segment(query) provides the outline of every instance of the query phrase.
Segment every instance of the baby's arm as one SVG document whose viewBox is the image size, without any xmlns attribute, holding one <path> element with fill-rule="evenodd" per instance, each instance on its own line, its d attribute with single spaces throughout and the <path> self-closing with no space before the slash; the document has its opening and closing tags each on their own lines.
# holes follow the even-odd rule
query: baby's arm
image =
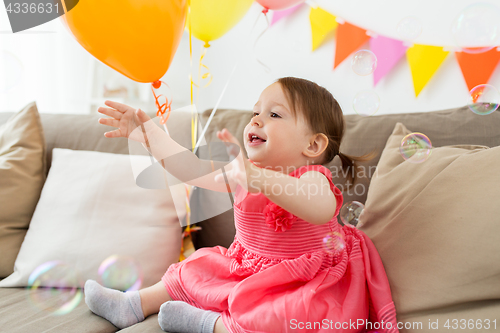
<svg viewBox="0 0 500 333">
<path fill-rule="evenodd" d="M 199 159 L 194 153 L 180 145 L 165 132 L 155 125 L 154 127 L 148 129 L 148 139 L 143 145 L 166 170 L 175 177 L 187 184 L 220 192 L 234 191 L 235 189 L 228 189 L 228 185 L 214 181 L 216 175 L 222 174 L 222 166 L 226 172 L 232 169 L 232 165 L 226 162 L 206 160 Z"/>
<path fill-rule="evenodd" d="M 328 179 L 322 174 L 316 171 L 310 171 L 306 172 L 299 178 L 294 177 L 268 169 L 262 168 L 254 175 L 250 175 L 250 185 L 255 188 L 259 188 L 261 192 L 267 196 L 270 200 L 289 212 L 313 224 L 325 224 L 333 218 L 336 210 L 336 199 L 334 193 L 331 191 Z"/>
<path fill-rule="evenodd" d="M 107 107 L 99 107 L 97 111 L 111 118 L 99 118 L 99 123 L 108 126 L 118 128 L 103 135 L 109 138 L 114 138 L 125 137 L 131 140 L 143 143 L 144 146 L 165 169 L 177 178 L 186 183 L 197 186 L 223 192 L 232 191 L 231 187 L 226 185 L 225 182 L 215 182 L 214 177 L 221 173 L 222 166 L 227 171 L 231 170 L 233 166 L 230 164 L 226 166 L 223 162 L 201 160 L 194 154 L 177 143 L 165 132 L 158 127 L 142 110 L 133 108 L 124 104 L 108 100 L 104 102 Z"/>
</svg>

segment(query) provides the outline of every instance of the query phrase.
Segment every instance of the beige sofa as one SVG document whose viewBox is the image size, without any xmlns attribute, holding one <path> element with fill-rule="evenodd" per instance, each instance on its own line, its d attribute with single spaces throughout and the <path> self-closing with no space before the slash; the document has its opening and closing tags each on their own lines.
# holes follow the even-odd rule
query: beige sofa
<svg viewBox="0 0 500 333">
<path fill-rule="evenodd" d="M 337 158 L 327 165 L 333 173 L 335 184 L 344 191 L 344 203 L 355 200 L 367 204 L 361 219 L 361 229 L 371 237 L 379 251 L 388 274 L 402 332 L 446 331 L 463 328 L 464 322 L 468 331 L 493 331 L 500 328 L 500 228 L 499 217 L 500 151 L 491 149 L 487 159 L 483 161 L 481 155 L 487 149 L 468 145 L 500 146 L 500 111 L 481 116 L 470 111 L 468 107 L 447 110 L 363 117 L 356 115 L 345 116 L 347 127 L 341 151 L 347 154 L 360 155 L 375 150 L 378 156 L 362 165 L 364 172 L 356 186 L 348 189 Z M 83 301 L 71 312 L 62 316 L 53 316 L 30 305 L 27 295 L 29 291 L 22 288 L 0 288 L 0 332 L 114 332 L 119 330 L 105 320 L 91 313 Z M 97 123 L 98 115 L 70 115 L 40 114 L 45 140 L 46 167 L 50 167 L 52 148 L 62 148 L 128 154 L 127 140 L 121 139 L 112 140 L 102 137 L 107 128 Z M 203 229 L 193 234 L 195 247 L 222 245 L 227 247 L 234 237 L 233 212 L 228 210 L 197 224 Z M 403 123 L 410 131 L 425 133 L 431 140 L 434 148 L 428 160 L 422 163 L 410 163 L 398 155 L 397 145 L 408 131 L 396 123 Z M 249 111 L 219 110 L 213 120 L 206 136 L 208 142 L 216 142 L 215 131 L 225 127 L 238 137 L 242 137 L 242 130 L 252 115 Z M 196 189 L 191 198 L 192 220 L 202 220 L 208 210 L 222 200 L 227 200 L 227 194 Z M 190 113 L 173 113 L 167 123 L 174 138 L 180 138 L 182 144 L 189 148 Z M 121 332 L 161 332 L 157 322 L 157 316 L 151 316 L 144 321 Z M 222 146 L 215 146 L 210 152 L 212 158 L 223 160 L 228 157 Z M 13 113 L 0 113 L 0 125 L 6 122 Z M 208 118 L 209 110 L 203 114 L 202 123 Z M 207 149 L 199 153 L 207 159 Z M 480 174 L 475 173 L 474 165 L 478 167 Z M 12 248 L 11 252 L 17 252 L 20 248 Z M 443 147 L 452 145 L 463 145 L 459 147 Z M 467 192 L 470 186 L 476 192 Z M 486 330 L 486 319 L 490 328 Z"/>
</svg>

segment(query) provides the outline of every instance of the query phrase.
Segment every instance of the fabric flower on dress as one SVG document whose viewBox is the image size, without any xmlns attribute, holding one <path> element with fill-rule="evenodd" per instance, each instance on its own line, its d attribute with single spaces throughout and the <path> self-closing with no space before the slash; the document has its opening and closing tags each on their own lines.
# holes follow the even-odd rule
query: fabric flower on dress
<svg viewBox="0 0 500 333">
<path fill-rule="evenodd" d="M 297 217 L 274 203 L 270 202 L 265 208 L 263 212 L 265 216 L 266 223 L 277 232 L 283 232 L 291 228 L 294 222 L 296 221 Z"/>
</svg>

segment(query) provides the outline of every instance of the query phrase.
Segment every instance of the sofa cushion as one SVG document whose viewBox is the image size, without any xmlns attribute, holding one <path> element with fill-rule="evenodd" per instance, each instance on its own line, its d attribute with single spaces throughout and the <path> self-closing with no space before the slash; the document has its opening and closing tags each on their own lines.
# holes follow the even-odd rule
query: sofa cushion
<svg viewBox="0 0 500 333">
<path fill-rule="evenodd" d="M 27 233 L 15 263 L 14 273 L 0 282 L 0 287 L 14 287 L 27 286 L 30 274 L 40 265 L 50 261 L 59 260 L 70 265 L 81 273 L 82 282 L 88 279 L 100 280 L 98 269 L 101 263 L 111 255 L 133 258 L 142 269 L 144 279 L 141 287 L 150 286 L 158 282 L 171 263 L 178 261 L 181 242 L 181 229 L 178 215 L 170 191 L 145 189 L 136 185 L 131 165 L 136 159 L 150 161 L 148 157 L 62 149 L 53 150 L 53 163 Z M 126 289 L 119 284 L 110 287 Z"/>
<path fill-rule="evenodd" d="M 35 297 L 39 290 L 34 291 L 21 288 L 0 288 L 0 326 L 3 331 L 11 333 L 51 332 L 57 333 L 61 332 L 68 333 L 109 333 L 113 332 L 134 333 L 165 333 L 160 327 L 157 313 L 148 317 L 143 321 L 127 328 L 120 330 L 114 326 L 108 321 L 92 313 L 83 301 L 72 311 L 62 316 L 49 316 L 44 312 L 41 311 L 28 300 Z M 56 297 L 62 298 L 65 295 L 60 295 Z"/>
<path fill-rule="evenodd" d="M 325 165 L 332 173 L 334 183 L 342 191 L 345 203 L 353 200 L 365 203 L 371 178 L 374 173 L 382 151 L 397 122 L 402 122 L 417 132 L 425 133 L 431 140 L 434 145 L 439 146 L 458 144 L 473 144 L 489 146 L 495 146 L 500 145 L 500 112 L 498 111 L 486 116 L 477 115 L 466 106 L 458 108 L 429 112 L 405 113 L 380 115 L 367 117 L 358 115 L 345 115 L 346 128 L 340 151 L 346 154 L 357 156 L 373 151 L 378 154 L 370 161 L 361 163 L 358 182 L 349 189 L 345 186 L 345 175 L 341 168 L 340 158 L 335 157 L 333 161 Z M 226 195 L 198 188 L 192 195 L 192 214 L 198 214 L 202 217 L 214 215 L 199 224 L 204 231 L 194 235 L 194 243 L 196 247 L 220 245 L 227 247 L 232 241 L 235 233 L 232 207 L 226 208 L 228 200 Z M 241 141 L 244 129 L 252 116 L 252 112 L 243 110 L 218 110 L 211 123 L 210 127 L 205 136 L 206 142 L 214 142 L 219 141 L 216 136 L 216 131 L 226 128 Z M 203 158 L 216 158 L 220 160 L 227 159 L 227 154 L 224 148 L 211 149 L 211 154 L 199 155 Z M 206 124 L 212 110 L 207 110 L 202 114 L 201 123 Z M 220 207 L 218 214 L 213 215 L 213 207 Z"/>
<path fill-rule="evenodd" d="M 21 288 L 0 288 L 0 327 L 2 332 L 17 333 L 49 332 L 57 333 L 61 332 L 68 333 L 109 333 L 119 331 L 116 327 L 106 320 L 92 313 L 83 301 L 72 311 L 62 316 L 51 316 L 34 306 L 30 299 L 36 297 L 36 293 L 43 292 L 39 290 L 34 291 Z M 64 298 L 63 294 L 54 297 Z M 55 299 L 52 301 L 56 302 L 59 300 Z"/>
<path fill-rule="evenodd" d="M 142 322 L 136 324 L 132 326 L 126 328 L 122 330 L 120 330 L 120 333 L 165 333 L 165 331 L 163 331 L 159 325 L 158 318 L 158 316 L 159 315 L 155 314 L 148 317 Z"/>
<path fill-rule="evenodd" d="M 360 229 L 368 235 L 377 248 L 384 264 L 391 287 L 399 321 L 411 321 L 424 318 L 424 325 L 427 325 L 427 317 L 443 325 L 448 319 L 461 318 L 480 320 L 497 318 L 500 305 L 500 286 L 498 279 L 500 275 L 500 224 L 498 220 L 500 213 L 500 193 L 497 186 L 500 182 L 500 146 L 492 148 L 474 145 L 458 145 L 433 148 L 428 159 L 421 163 L 413 163 L 404 159 L 399 150 L 402 139 L 411 132 L 398 122 L 388 140 L 371 183 L 365 208 L 360 217 Z M 456 317 L 459 312 L 468 317 Z"/>
<path fill-rule="evenodd" d="M 45 145 L 44 134 L 41 126 L 39 114 L 35 103 L 31 103 L 19 112 L 11 116 L 0 128 L 0 254 L 0 279 L 13 273 L 14 263 L 24 238 L 41 192 L 45 178 Z"/>
</svg>

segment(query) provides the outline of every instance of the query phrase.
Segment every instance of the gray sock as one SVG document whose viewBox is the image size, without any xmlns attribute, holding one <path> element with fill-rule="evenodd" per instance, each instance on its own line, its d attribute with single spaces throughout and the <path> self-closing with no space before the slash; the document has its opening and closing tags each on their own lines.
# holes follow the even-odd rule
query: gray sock
<svg viewBox="0 0 500 333">
<path fill-rule="evenodd" d="M 122 292 L 118 290 L 111 289 L 103 287 L 93 280 L 87 280 L 84 287 L 85 301 L 92 312 L 110 321 L 112 324 L 121 329 L 128 327 L 144 320 L 144 316 L 142 311 L 141 302 L 139 291 Z"/>
<path fill-rule="evenodd" d="M 160 326 L 165 332 L 188 333 L 213 333 L 215 324 L 221 313 L 199 309 L 181 301 L 168 301 L 161 306 L 158 318 Z"/>
</svg>

